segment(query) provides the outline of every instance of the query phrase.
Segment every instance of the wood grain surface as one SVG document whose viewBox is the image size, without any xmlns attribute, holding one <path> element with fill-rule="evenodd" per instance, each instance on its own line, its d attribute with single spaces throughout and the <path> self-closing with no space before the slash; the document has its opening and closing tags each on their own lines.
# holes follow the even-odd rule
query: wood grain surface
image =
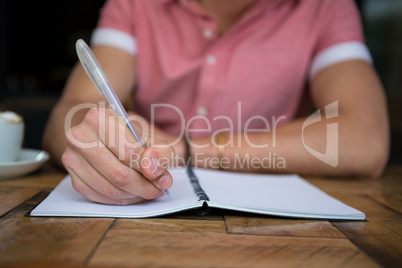
<svg viewBox="0 0 402 268">
<path fill-rule="evenodd" d="M 178 267 L 402 267 L 402 166 L 389 166 L 381 178 L 376 180 L 370 179 L 309 177 L 305 179 L 343 202 L 364 212 L 368 218 L 364 221 L 338 221 L 312 220 L 272 217 L 214 209 L 208 216 L 199 216 L 191 211 L 155 218 L 141 219 L 43 217 L 30 217 L 29 212 L 40 203 L 66 174 L 48 166 L 42 170 L 31 175 L 13 179 L 0 181 L 0 267 Z"/>
</svg>

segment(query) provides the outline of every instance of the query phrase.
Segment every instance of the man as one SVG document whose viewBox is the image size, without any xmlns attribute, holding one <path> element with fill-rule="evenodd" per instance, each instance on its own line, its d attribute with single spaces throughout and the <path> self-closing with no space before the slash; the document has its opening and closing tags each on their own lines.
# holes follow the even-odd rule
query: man
<svg viewBox="0 0 402 268">
<path fill-rule="evenodd" d="M 91 200 L 103 203 L 126 205 L 161 196 L 174 183 L 165 164 L 181 165 L 175 159 L 185 159 L 185 132 L 191 138 L 187 140 L 191 154 L 192 164 L 200 167 L 257 172 L 286 172 L 304 174 L 331 175 L 380 176 L 387 160 L 389 151 L 389 128 L 383 89 L 370 62 L 370 56 L 364 44 L 358 13 L 351 0 L 218 0 L 149 0 L 111 0 L 106 3 L 92 41 L 93 51 L 106 73 L 119 98 L 125 101 L 133 98 L 133 120 L 149 146 L 143 150 L 112 112 L 106 108 L 76 109 L 71 121 L 73 126 L 66 134 L 64 128 L 66 116 L 77 105 L 88 103 L 97 105 L 105 100 L 96 90 L 81 66 L 77 65 L 71 75 L 64 92 L 49 121 L 44 138 L 44 146 L 55 158 L 62 162 L 71 175 L 74 188 Z M 305 94 L 323 116 L 309 118 Z M 92 148 L 85 148 L 84 144 L 99 144 Z M 276 158 L 281 165 L 271 165 Z"/>
</svg>

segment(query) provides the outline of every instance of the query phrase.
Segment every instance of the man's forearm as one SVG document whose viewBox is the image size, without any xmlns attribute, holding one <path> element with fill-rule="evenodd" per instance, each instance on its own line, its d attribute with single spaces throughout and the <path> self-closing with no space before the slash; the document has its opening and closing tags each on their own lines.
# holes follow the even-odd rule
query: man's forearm
<svg viewBox="0 0 402 268">
<path fill-rule="evenodd" d="M 373 143 L 377 142 L 373 136 L 365 133 L 363 128 L 356 127 L 351 118 L 339 117 L 328 121 L 320 121 L 305 127 L 306 118 L 296 120 L 280 126 L 265 133 L 248 133 L 234 134 L 226 133 L 223 142 L 225 148 L 219 152 L 217 141 L 213 141 L 211 137 L 199 138 L 192 140 L 192 151 L 193 165 L 216 169 L 220 167 L 224 169 L 238 171 L 284 173 L 293 173 L 315 175 L 335 175 L 378 176 L 384 167 L 387 159 L 386 146 L 382 144 L 374 145 L 379 150 L 372 150 Z M 331 124 L 337 128 L 326 128 Z M 204 148 L 200 145 L 209 145 Z"/>
</svg>

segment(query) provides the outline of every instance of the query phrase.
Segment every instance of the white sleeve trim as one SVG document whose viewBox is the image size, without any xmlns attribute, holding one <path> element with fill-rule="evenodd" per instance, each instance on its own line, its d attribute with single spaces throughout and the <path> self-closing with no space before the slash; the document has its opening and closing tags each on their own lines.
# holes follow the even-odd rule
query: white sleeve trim
<svg viewBox="0 0 402 268">
<path fill-rule="evenodd" d="M 110 28 L 96 28 L 92 34 L 91 41 L 91 45 L 95 46 L 98 45 L 102 45 L 111 46 L 122 50 L 129 53 L 131 55 L 137 54 L 137 43 L 135 37 L 125 32 L 118 30 Z"/>
<path fill-rule="evenodd" d="M 372 64 L 372 58 L 370 53 L 366 45 L 360 42 L 345 42 L 340 44 L 334 45 L 326 49 L 321 52 L 313 59 L 309 75 L 310 80 L 320 71 L 329 66 L 343 61 L 356 59 L 360 60 L 364 60 Z"/>
</svg>

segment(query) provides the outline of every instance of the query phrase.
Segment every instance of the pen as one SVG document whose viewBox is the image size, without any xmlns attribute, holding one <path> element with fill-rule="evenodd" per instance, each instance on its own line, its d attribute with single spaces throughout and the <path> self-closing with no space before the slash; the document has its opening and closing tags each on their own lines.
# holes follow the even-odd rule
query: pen
<svg viewBox="0 0 402 268">
<path fill-rule="evenodd" d="M 78 57 L 82 65 L 89 77 L 92 81 L 101 95 L 104 94 L 114 112 L 116 112 L 118 116 L 122 118 L 133 135 L 137 142 L 139 142 L 145 149 L 146 147 L 144 142 L 141 138 L 139 134 L 132 123 L 129 119 L 127 113 L 119 100 L 110 84 L 108 79 L 92 51 L 85 42 L 80 38 L 76 43 L 76 49 Z M 165 193 L 170 197 L 168 190 L 165 190 Z"/>
</svg>

